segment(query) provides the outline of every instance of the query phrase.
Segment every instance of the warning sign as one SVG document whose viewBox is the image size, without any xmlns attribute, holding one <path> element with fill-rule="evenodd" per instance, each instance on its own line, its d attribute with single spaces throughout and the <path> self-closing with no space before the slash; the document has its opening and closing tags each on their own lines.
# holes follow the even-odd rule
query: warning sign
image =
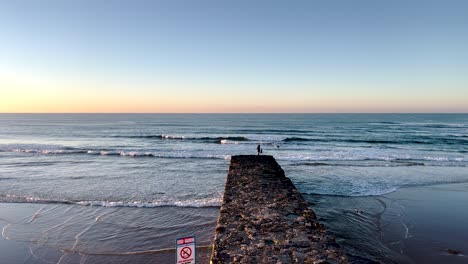
<svg viewBox="0 0 468 264">
<path fill-rule="evenodd" d="M 176 264 L 195 264 L 196 262 L 196 240 L 195 236 L 188 236 L 190 237 L 177 238 L 176 243 Z"/>
</svg>

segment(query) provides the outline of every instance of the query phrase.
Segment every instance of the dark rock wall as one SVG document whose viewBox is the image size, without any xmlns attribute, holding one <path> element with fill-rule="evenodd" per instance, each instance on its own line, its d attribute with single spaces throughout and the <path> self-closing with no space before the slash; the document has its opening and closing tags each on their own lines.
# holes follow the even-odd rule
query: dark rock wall
<svg viewBox="0 0 468 264">
<path fill-rule="evenodd" d="M 289 178 L 285 176 L 284 172 L 272 156 L 241 155 L 232 157 L 216 231 L 211 263 L 337 263 L 347 263 L 345 256 L 337 243 L 326 234 L 326 230 L 317 220 L 315 215 Z"/>
</svg>

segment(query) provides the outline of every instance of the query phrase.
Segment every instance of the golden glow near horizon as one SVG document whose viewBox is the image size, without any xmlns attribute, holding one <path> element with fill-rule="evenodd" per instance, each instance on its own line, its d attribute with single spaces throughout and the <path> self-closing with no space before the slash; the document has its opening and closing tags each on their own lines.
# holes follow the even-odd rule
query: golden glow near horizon
<svg viewBox="0 0 468 264">
<path fill-rule="evenodd" d="M 391 95 L 386 94 L 370 93 L 368 89 L 361 89 L 357 87 L 346 87 L 350 92 L 337 93 L 333 87 L 320 87 L 316 85 L 309 88 L 299 88 L 272 89 L 255 87 L 229 87 L 225 89 L 217 87 L 220 91 L 232 91 L 215 93 L 209 92 L 209 97 L 203 89 L 212 90 L 217 88 L 207 88 L 200 85 L 187 86 L 183 87 L 171 86 L 166 83 L 162 86 L 154 85 L 136 88 L 119 86 L 112 83 L 74 82 L 59 81 L 55 82 L 42 78 L 15 76 L 16 77 L 1 75 L 0 113 L 232 113 L 305 112 L 317 113 L 340 112 L 429 112 L 458 112 L 467 110 L 463 97 L 457 99 L 452 96 L 420 94 L 417 99 L 412 95 L 405 96 L 400 93 Z M 307 91 L 298 95 L 299 91 Z M 245 90 L 252 90 L 248 94 Z"/>
</svg>

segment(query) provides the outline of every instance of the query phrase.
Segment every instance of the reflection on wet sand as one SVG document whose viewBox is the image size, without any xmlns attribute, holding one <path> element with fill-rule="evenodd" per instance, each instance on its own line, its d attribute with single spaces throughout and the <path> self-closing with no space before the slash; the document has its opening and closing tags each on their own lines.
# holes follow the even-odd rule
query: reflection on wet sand
<svg viewBox="0 0 468 264">
<path fill-rule="evenodd" d="M 198 242 L 197 253 L 197 263 L 208 263 L 211 250 L 214 229 L 219 208 L 180 208 L 170 207 L 148 208 L 111 208 L 56 204 L 56 205 L 2 203 L 0 207 L 1 215 L 7 215 L 9 219 L 2 219 L 2 241 L 0 251 L 7 249 L 3 245 L 9 243 L 22 244 L 22 247 L 15 245 L 14 250 L 23 255 L 27 254 L 31 256 L 26 263 L 141 263 L 145 262 L 160 263 L 172 263 L 175 259 L 174 241 L 176 237 L 195 234 Z M 17 257 L 11 256 L 13 262 L 23 262 Z"/>
</svg>

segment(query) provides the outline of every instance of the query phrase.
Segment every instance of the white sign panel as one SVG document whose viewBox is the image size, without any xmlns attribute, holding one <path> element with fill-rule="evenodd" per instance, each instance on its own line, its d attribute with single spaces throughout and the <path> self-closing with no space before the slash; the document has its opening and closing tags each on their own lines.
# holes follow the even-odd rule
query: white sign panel
<svg viewBox="0 0 468 264">
<path fill-rule="evenodd" d="M 188 236 L 190 237 L 177 238 L 176 241 L 176 264 L 195 264 L 196 262 L 196 240 L 195 236 Z"/>
</svg>

